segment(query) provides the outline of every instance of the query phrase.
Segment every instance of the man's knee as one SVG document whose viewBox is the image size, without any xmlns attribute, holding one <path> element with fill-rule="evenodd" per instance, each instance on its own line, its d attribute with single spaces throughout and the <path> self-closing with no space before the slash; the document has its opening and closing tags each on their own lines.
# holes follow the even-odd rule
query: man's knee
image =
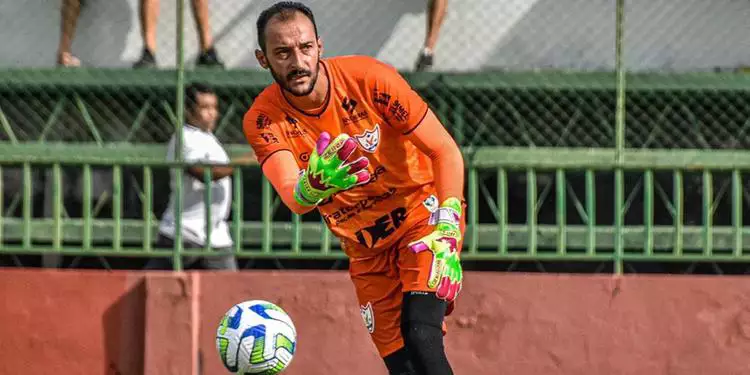
<svg viewBox="0 0 750 375">
<path fill-rule="evenodd" d="M 446 302 L 437 298 L 434 293 L 416 292 L 407 292 L 404 296 L 404 305 L 402 315 L 402 335 L 407 346 L 410 350 L 420 352 L 427 350 L 438 350 L 442 351 L 442 341 L 443 337 L 442 326 L 444 316 L 446 308 Z"/>
<path fill-rule="evenodd" d="M 448 303 L 444 300 L 438 299 L 434 292 L 426 292 L 412 291 L 404 293 L 403 300 L 402 323 L 416 322 L 441 328 L 445 315 Z"/>
<path fill-rule="evenodd" d="M 442 355 L 443 349 L 443 335 L 441 326 L 437 326 L 418 321 L 410 321 L 402 330 L 402 334 L 407 347 L 416 354 L 420 356 L 438 354 Z"/>
</svg>

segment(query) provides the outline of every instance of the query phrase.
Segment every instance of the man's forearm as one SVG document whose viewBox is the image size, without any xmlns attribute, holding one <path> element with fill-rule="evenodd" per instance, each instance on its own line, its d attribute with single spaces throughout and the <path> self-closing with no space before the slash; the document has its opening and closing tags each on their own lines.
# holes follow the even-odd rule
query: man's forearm
<svg viewBox="0 0 750 375">
<path fill-rule="evenodd" d="M 452 145 L 447 145 L 444 151 L 432 157 L 432 163 L 435 179 L 435 186 L 439 201 L 444 202 L 447 198 L 453 197 L 463 201 L 464 193 L 464 162 L 459 148 Z"/>
<path fill-rule="evenodd" d="M 188 172 L 195 178 L 201 181 L 205 181 L 205 173 L 206 169 L 210 171 L 209 176 L 211 181 L 215 181 L 231 175 L 234 168 L 230 166 L 216 165 L 218 166 L 209 166 L 207 167 L 195 166 L 188 168 Z"/>
<path fill-rule="evenodd" d="M 294 197 L 294 190 L 299 177 L 293 174 L 284 174 L 284 168 L 275 168 L 271 167 L 266 164 L 263 168 L 266 176 L 273 185 L 275 189 L 286 206 L 294 213 L 302 215 L 315 209 L 315 206 L 304 206 L 299 204 Z"/>
</svg>

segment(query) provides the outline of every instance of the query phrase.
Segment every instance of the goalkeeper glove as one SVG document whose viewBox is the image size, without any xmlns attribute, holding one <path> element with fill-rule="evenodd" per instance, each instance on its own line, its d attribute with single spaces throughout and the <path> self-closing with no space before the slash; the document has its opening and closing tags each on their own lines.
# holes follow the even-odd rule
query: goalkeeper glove
<svg viewBox="0 0 750 375">
<path fill-rule="evenodd" d="M 315 206 L 325 199 L 338 192 L 366 183 L 370 178 L 369 172 L 366 168 L 369 164 L 369 160 L 363 156 L 349 163 L 346 163 L 357 147 L 356 141 L 347 134 L 341 134 L 332 140 L 329 133 L 323 132 L 317 141 L 315 148 L 310 156 L 308 166 L 300 175 L 294 189 L 294 196 L 297 203 L 303 206 Z"/>
<path fill-rule="evenodd" d="M 461 202 L 456 198 L 447 198 L 436 211 L 431 214 L 429 221 L 430 225 L 436 225 L 435 230 L 430 234 L 409 244 L 409 248 L 416 253 L 429 250 L 434 254 L 427 286 L 431 289 L 436 289 L 436 294 L 438 298 L 450 301 L 454 301 L 462 287 L 462 267 L 460 262 L 458 245 L 462 237 L 460 226 L 462 211 Z"/>
</svg>

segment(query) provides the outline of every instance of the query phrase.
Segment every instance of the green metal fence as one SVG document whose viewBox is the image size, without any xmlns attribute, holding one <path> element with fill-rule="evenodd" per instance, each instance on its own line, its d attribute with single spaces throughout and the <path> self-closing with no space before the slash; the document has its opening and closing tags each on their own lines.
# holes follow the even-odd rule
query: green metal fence
<svg viewBox="0 0 750 375">
<path fill-rule="evenodd" d="M 465 260 L 573 260 L 613 262 L 615 272 L 622 272 L 625 261 L 711 261 L 748 262 L 749 229 L 744 223 L 750 201 L 748 130 L 750 123 L 750 77 L 732 73 L 627 73 L 623 62 L 624 1 L 617 1 L 616 70 L 611 72 L 542 72 L 404 73 L 410 82 L 429 103 L 463 148 L 467 166 L 468 225 L 464 253 Z M 118 256 L 172 256 L 181 270 L 180 255 L 208 255 L 207 250 L 187 251 L 178 240 L 174 249 L 154 248 L 158 222 L 168 199 L 170 169 L 183 173 L 184 163 L 165 163 L 166 142 L 183 121 L 182 95 L 186 82 L 208 82 L 219 91 L 222 115 L 216 133 L 234 155 L 249 151 L 238 124 L 255 96 L 272 80 L 264 71 L 187 69 L 179 62 L 176 70 L 30 69 L 0 71 L 0 191 L 0 254 L 52 254 Z M 344 259 L 337 242 L 315 212 L 299 217 L 286 210 L 256 166 L 238 166 L 233 177 L 233 207 L 230 219 L 236 254 L 242 258 Z M 178 48 L 178 62 L 184 61 L 182 48 Z M 182 31 L 182 16 L 176 26 Z"/>
<path fill-rule="evenodd" d="M 612 261 L 619 268 L 627 260 L 698 261 L 747 261 L 750 247 L 749 228 L 743 222 L 750 193 L 746 173 L 750 164 L 750 153 L 742 151 L 625 150 L 617 162 L 617 151 L 608 149 L 522 148 L 481 147 L 464 149 L 467 166 L 468 223 L 464 254 L 466 260 L 587 260 Z M 162 146 L 131 146 L 111 147 L 29 144 L 4 147 L 2 165 L 4 176 L 12 169 L 20 170 L 23 188 L 20 192 L 20 217 L 5 214 L 2 219 L 2 253 L 56 253 L 70 255 L 171 256 L 177 253 L 169 249 L 154 249 L 153 244 L 158 220 L 153 208 L 159 194 L 154 182 L 155 176 L 167 167 L 177 167 L 180 163 L 164 163 Z M 345 258 L 319 217 L 304 220 L 295 214 L 288 220 L 276 220 L 277 215 L 285 213 L 268 183 L 264 180 L 259 188 L 246 186 L 246 173 L 258 173 L 256 166 L 238 168 L 233 178 L 235 189 L 231 222 L 238 257 L 275 258 Z M 47 183 L 52 186 L 50 217 L 34 218 L 32 170 L 49 170 Z M 111 175 L 110 209 L 106 218 L 97 217 L 92 172 L 103 165 Z M 70 170 L 80 170 L 82 193 L 80 215 L 74 217 L 67 211 L 71 204 L 64 201 L 63 175 Z M 140 206 L 137 213 L 126 214 L 126 174 L 141 176 L 136 193 Z M 248 220 L 243 215 L 247 197 L 257 192 L 260 197 L 249 206 L 260 213 L 260 219 Z M 701 199 L 695 202 L 690 181 L 697 173 Z M 182 250 L 183 255 L 206 254 L 205 250 L 194 251 Z M 245 151 L 245 147 L 232 147 L 234 153 Z"/>
</svg>

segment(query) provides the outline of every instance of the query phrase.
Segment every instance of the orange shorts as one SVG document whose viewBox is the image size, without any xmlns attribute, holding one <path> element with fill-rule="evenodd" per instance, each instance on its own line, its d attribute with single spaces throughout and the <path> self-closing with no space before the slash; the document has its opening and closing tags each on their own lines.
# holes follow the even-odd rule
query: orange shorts
<svg viewBox="0 0 750 375">
<path fill-rule="evenodd" d="M 427 250 L 417 254 L 408 249 L 408 244 L 430 234 L 435 228 L 428 224 L 428 219 L 425 215 L 424 219 L 412 224 L 410 228 L 399 238 L 391 248 L 368 258 L 351 258 L 349 272 L 355 288 L 364 322 L 381 357 L 385 357 L 404 346 L 400 328 L 403 293 L 413 291 L 433 292 L 436 290 L 426 287 L 434 255 Z M 447 315 L 453 311 L 455 300 L 448 305 Z M 445 323 L 443 323 L 443 334 L 447 333 Z M 460 252 L 462 243 L 458 243 Z"/>
</svg>

